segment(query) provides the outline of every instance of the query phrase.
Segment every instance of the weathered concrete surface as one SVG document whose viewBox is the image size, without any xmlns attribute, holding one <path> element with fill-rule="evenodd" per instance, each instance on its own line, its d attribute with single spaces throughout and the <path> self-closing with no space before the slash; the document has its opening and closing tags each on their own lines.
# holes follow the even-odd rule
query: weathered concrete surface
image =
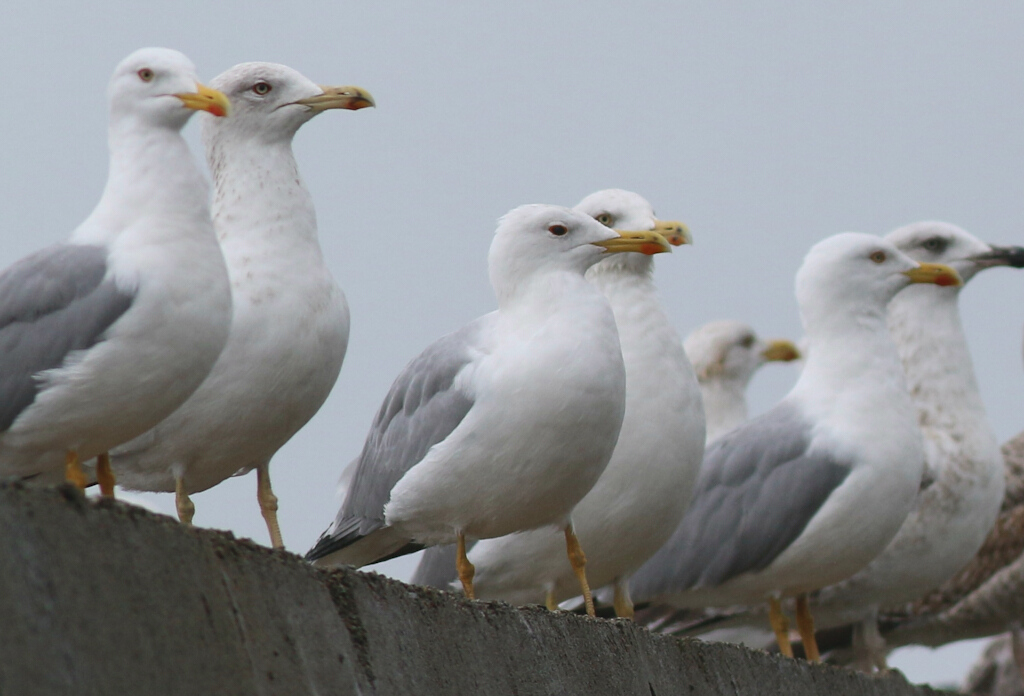
<svg viewBox="0 0 1024 696">
<path fill-rule="evenodd" d="M 596 620 L 492 603 L 472 603 L 437 591 L 414 588 L 374 575 L 349 571 L 321 572 L 285 552 L 275 552 L 218 532 L 183 528 L 172 520 L 114 502 L 91 503 L 71 489 L 32 489 L 0 484 L 0 696 L 104 695 L 382 694 L 593 695 L 745 694 L 799 696 L 812 694 L 897 696 L 930 693 L 907 684 L 899 675 L 875 678 L 723 645 L 652 635 L 629 622 Z"/>
</svg>

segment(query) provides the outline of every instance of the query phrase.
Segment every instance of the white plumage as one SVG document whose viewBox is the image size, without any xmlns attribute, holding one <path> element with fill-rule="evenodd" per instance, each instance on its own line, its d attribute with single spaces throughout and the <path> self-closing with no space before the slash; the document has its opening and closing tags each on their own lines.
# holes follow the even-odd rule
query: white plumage
<svg viewBox="0 0 1024 696">
<path fill-rule="evenodd" d="M 796 360 L 801 356 L 793 342 L 783 339 L 761 340 L 750 326 L 737 321 L 720 320 L 707 323 L 692 331 L 684 341 L 684 349 L 695 370 L 700 385 L 706 420 L 706 441 L 710 443 L 747 420 L 748 412 L 746 390 L 756 371 L 767 362 Z"/>
<path fill-rule="evenodd" d="M 896 343 L 924 441 L 926 469 L 921 491 L 914 508 L 886 549 L 865 568 L 842 583 L 823 589 L 816 600 L 816 614 L 822 627 L 863 619 L 858 641 L 863 657 L 878 666 L 885 666 L 875 622 L 877 611 L 919 598 L 952 576 L 971 560 L 991 529 L 1004 498 L 1004 463 L 996 437 L 989 424 L 976 379 L 957 304 L 961 287 L 936 288 L 914 287 L 902 291 L 889 305 L 888 326 Z M 955 268 L 966 283 L 984 268 L 1024 263 L 1024 249 L 992 247 L 961 229 L 945 223 L 923 222 L 900 228 L 885 238 L 917 261 L 944 263 Z"/>
<path fill-rule="evenodd" d="M 804 328 L 812 347 L 800 380 L 778 406 L 722 437 L 708 448 L 693 504 L 671 539 L 634 577 L 632 587 L 635 598 L 686 607 L 721 606 L 773 601 L 773 625 L 785 650 L 789 642 L 776 606 L 779 596 L 798 596 L 801 634 L 813 643 L 805 594 L 852 575 L 866 565 L 892 539 L 912 507 L 923 471 L 924 455 L 914 410 L 904 383 L 901 366 L 885 324 L 886 306 L 897 292 L 912 282 L 957 283 L 954 270 L 939 266 L 921 267 L 883 239 L 851 232 L 826 239 L 813 247 L 797 275 L 796 292 Z"/>
<path fill-rule="evenodd" d="M 699 387 L 676 332 L 671 325 L 653 283 L 653 264 L 650 256 L 634 253 L 609 258 L 593 266 L 586 277 L 601 290 L 612 306 L 619 334 L 626 374 L 626 413 L 613 457 L 599 480 L 573 512 L 572 523 L 588 558 L 587 576 L 593 586 L 615 585 L 615 607 L 620 616 L 633 614 L 627 591 L 629 575 L 660 547 L 675 528 L 688 505 L 703 453 L 704 423 Z M 550 605 L 580 594 L 576 578 L 564 559 L 564 540 L 555 530 L 544 528 L 479 542 L 468 555 L 477 570 L 475 587 L 479 597 L 503 599 L 521 604 L 546 602 Z M 574 208 L 620 230 L 657 230 L 669 238 L 673 229 L 679 230 L 678 244 L 685 240 L 685 228 L 674 222 L 658 222 L 648 201 L 634 193 L 607 189 L 588 196 Z M 455 579 L 450 564 L 438 564 L 428 557 L 441 551 L 432 549 L 413 582 L 442 586 Z"/>
<path fill-rule="evenodd" d="M 326 109 L 372 106 L 370 96 L 357 88 L 320 87 L 286 66 L 269 63 L 245 63 L 232 68 L 211 81 L 230 98 L 234 112 L 230 120 L 204 122 L 207 159 L 215 181 L 214 221 L 231 280 L 234 314 L 226 347 L 204 383 L 185 404 L 156 427 L 114 452 L 114 464 L 125 487 L 136 490 L 177 491 L 179 516 L 190 522 L 192 507 L 186 495 L 212 487 L 232 475 L 258 469 L 258 499 L 267 521 L 273 546 L 282 546 L 268 471 L 271 458 L 321 407 L 337 379 L 346 351 L 349 331 L 349 311 L 345 296 L 333 278 L 320 251 L 314 205 L 299 174 L 292 150 L 292 139 L 302 125 Z"/>
<path fill-rule="evenodd" d="M 68 476 L 83 486 L 86 480 L 75 460 L 84 461 L 144 432 L 179 406 L 201 383 L 224 346 L 230 319 L 231 304 L 226 271 L 210 218 L 207 184 L 179 132 L 196 109 L 223 116 L 229 107 L 223 95 L 198 84 L 193 64 L 175 50 L 150 48 L 137 51 L 119 63 L 110 81 L 109 174 L 103 196 L 90 216 L 74 232 L 69 241 L 34 254 L 7 270 L 0 279 L 0 331 L 4 416 L 14 418 L 0 437 L 0 475 L 37 475 L 36 481 L 61 480 L 67 463 Z M 98 474 L 106 493 L 113 494 L 112 482 L 104 464 Z M 7 411 L 14 404 L 25 407 L 18 413 Z"/>
<path fill-rule="evenodd" d="M 496 232 L 489 256 L 490 278 L 498 299 L 498 309 L 433 344 L 401 372 L 376 418 L 335 523 L 307 556 L 317 562 L 361 565 L 411 550 L 411 543 L 430 545 L 493 537 L 548 525 L 565 526 L 567 541 L 572 535 L 568 526 L 572 510 L 599 478 L 613 452 L 624 410 L 625 375 L 614 317 L 607 300 L 583 275 L 606 251 L 668 250 L 664 239 L 653 233 L 634 233 L 629 241 L 582 213 L 553 206 L 523 206 L 506 215 Z M 460 560 L 460 578 L 471 593 L 471 576 Z"/>
</svg>

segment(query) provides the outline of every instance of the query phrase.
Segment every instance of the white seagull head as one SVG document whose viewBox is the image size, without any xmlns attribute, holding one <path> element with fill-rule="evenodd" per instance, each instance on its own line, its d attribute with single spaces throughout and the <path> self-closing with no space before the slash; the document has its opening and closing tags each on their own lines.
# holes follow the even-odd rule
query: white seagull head
<svg viewBox="0 0 1024 696">
<path fill-rule="evenodd" d="M 712 381 L 732 382 L 744 390 L 758 368 L 768 362 L 797 360 L 801 355 L 793 342 L 783 339 L 761 340 L 750 326 L 738 321 L 728 320 L 717 320 L 699 327 L 689 334 L 684 342 L 684 348 L 701 383 Z"/>
<path fill-rule="evenodd" d="M 898 292 L 912 283 L 930 283 L 942 286 L 961 285 L 962 281 L 956 271 L 948 266 L 928 263 L 920 264 L 899 250 L 890 242 L 872 235 L 848 232 L 832 236 L 816 244 L 808 253 L 796 277 L 796 296 L 804 320 L 844 321 L 865 314 L 883 317 L 888 303 Z"/>
<path fill-rule="evenodd" d="M 620 189 L 607 189 L 588 195 L 575 206 L 574 210 L 587 214 L 605 226 L 621 232 L 640 231 L 654 231 L 660 234 L 673 246 L 693 243 L 688 228 L 678 221 L 662 221 L 657 218 L 651 205 L 645 198 L 633 192 Z M 601 267 L 610 266 L 625 267 L 640 271 L 649 271 L 651 267 L 649 255 L 633 253 L 620 255 L 606 259 Z"/>
<path fill-rule="evenodd" d="M 230 105 L 223 94 L 199 83 L 193 63 L 179 51 L 163 48 L 144 48 L 136 51 L 120 62 L 113 73 L 108 88 L 111 128 L 160 127 L 180 130 L 195 111 L 205 111 L 219 117 L 227 116 Z"/>
<path fill-rule="evenodd" d="M 636 231 L 621 233 L 604 226 L 588 215 L 560 206 L 534 204 L 517 207 L 502 217 L 489 252 L 489 266 L 492 285 L 501 297 L 504 288 L 515 288 L 526 279 L 550 272 L 568 272 L 583 275 L 587 269 L 602 259 L 606 254 L 632 251 L 648 254 L 670 251 L 671 247 L 661 234 L 651 231 Z"/>
<path fill-rule="evenodd" d="M 316 84 L 292 68 L 281 64 L 262 62 L 249 62 L 234 66 L 211 80 L 211 86 L 224 93 L 231 102 L 232 118 L 221 122 L 206 118 L 204 125 L 204 137 L 208 138 L 220 130 L 228 130 L 239 137 L 247 137 L 264 142 L 289 141 L 303 124 L 322 112 L 333 109 L 355 110 L 375 106 L 372 96 L 364 89 L 353 86 L 324 86 Z"/>
<path fill-rule="evenodd" d="M 981 270 L 998 266 L 1024 267 L 1024 248 L 1013 246 L 996 246 L 988 244 L 955 225 L 936 221 L 926 221 L 911 224 L 897 229 L 886 236 L 887 240 L 913 259 L 920 262 L 948 264 L 957 271 L 965 283 Z M 958 293 L 960 285 L 950 289 Z"/>
</svg>

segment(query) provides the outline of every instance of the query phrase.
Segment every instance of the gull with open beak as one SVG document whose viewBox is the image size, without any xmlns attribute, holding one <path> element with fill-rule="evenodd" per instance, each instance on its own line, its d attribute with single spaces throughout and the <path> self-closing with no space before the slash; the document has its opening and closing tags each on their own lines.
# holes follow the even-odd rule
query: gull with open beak
<svg viewBox="0 0 1024 696">
<path fill-rule="evenodd" d="M 474 597 L 474 568 L 466 556 L 467 540 L 486 539 L 542 527 L 553 527 L 561 532 L 576 584 L 593 612 L 585 569 L 586 559 L 572 524 L 573 510 L 594 485 L 611 459 L 624 414 L 626 377 L 614 314 L 604 294 L 584 277 L 587 270 L 614 252 L 662 253 L 672 248 L 659 233 L 648 231 L 615 232 L 582 212 L 554 206 L 532 205 L 514 209 L 501 220 L 490 249 L 489 271 L 499 308 L 434 343 L 401 372 L 375 418 L 337 518 L 306 557 L 320 565 L 348 564 L 361 566 L 434 545 L 455 543 L 455 570 L 467 597 Z"/>
<path fill-rule="evenodd" d="M 213 218 L 230 277 L 235 309 L 227 345 L 209 375 L 190 400 L 159 425 L 112 453 L 122 486 L 135 490 L 175 492 L 179 519 L 190 524 L 195 510 L 189 494 L 208 489 L 233 475 L 257 471 L 257 498 L 274 547 L 284 546 L 277 517 L 278 502 L 269 482 L 270 459 L 321 408 L 339 374 L 348 343 L 349 311 L 345 296 L 327 268 L 318 240 L 315 210 L 292 153 L 292 139 L 300 127 L 318 114 L 335 109 L 356 110 L 375 105 L 369 93 L 357 87 L 320 87 L 289 67 L 271 63 L 246 63 L 233 67 L 212 81 L 231 100 L 233 115 L 229 120 L 206 119 L 203 133 L 215 187 Z"/>
<path fill-rule="evenodd" d="M 613 457 L 599 480 L 573 512 L 573 526 L 587 554 L 587 576 L 595 588 L 609 587 L 617 617 L 633 617 L 633 608 L 628 592 L 628 577 L 667 540 L 687 509 L 703 453 L 704 420 L 699 387 L 676 332 L 664 310 L 653 280 L 653 258 L 639 253 L 626 253 L 605 259 L 588 270 L 587 278 L 605 294 L 615 315 L 626 373 L 626 410 Z M 556 531 L 544 528 L 478 542 L 468 556 L 476 569 L 476 592 L 482 598 L 501 599 L 518 604 L 543 603 L 554 610 L 560 602 L 579 595 L 579 586 L 562 559 L 562 542 Z M 589 195 L 574 208 L 609 227 L 625 230 L 653 230 L 675 246 L 693 243 L 688 230 L 682 223 L 657 220 L 649 202 L 635 193 L 611 188 Z M 455 550 L 438 547 L 426 551 L 412 582 L 447 589 L 456 579 L 450 559 Z"/>
<path fill-rule="evenodd" d="M 109 173 L 103 196 L 90 216 L 73 233 L 70 239 L 24 258 L 0 274 L 0 478 L 18 476 L 45 483 L 66 479 L 83 488 L 90 480 L 81 463 L 97 456 L 96 477 L 105 496 L 114 495 L 114 482 L 107 451 L 147 430 L 180 406 L 206 377 L 226 342 L 232 307 L 227 275 L 210 216 L 207 184 L 179 131 L 197 110 L 221 117 L 228 113 L 229 104 L 223 93 L 199 84 L 192 64 L 184 55 L 168 49 L 146 48 L 131 54 L 117 66 L 109 84 Z"/>
</svg>

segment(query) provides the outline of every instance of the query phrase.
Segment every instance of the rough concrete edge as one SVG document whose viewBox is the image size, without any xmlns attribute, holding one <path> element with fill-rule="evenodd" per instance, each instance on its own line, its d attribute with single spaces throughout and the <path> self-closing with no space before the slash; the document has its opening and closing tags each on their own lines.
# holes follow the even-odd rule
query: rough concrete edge
<svg viewBox="0 0 1024 696">
<path fill-rule="evenodd" d="M 220 549 L 227 557 L 250 556 L 247 560 L 280 564 L 290 572 L 298 572 L 316 581 L 324 587 L 352 639 L 365 680 L 372 688 L 375 678 L 365 632 L 355 599 L 357 592 L 368 589 L 382 595 L 400 593 L 418 601 L 427 601 L 465 612 L 482 613 L 498 619 L 562 624 L 563 629 L 588 631 L 596 629 L 626 634 L 633 641 L 648 641 L 657 650 L 699 654 L 697 659 L 704 660 L 714 655 L 729 656 L 743 663 L 750 663 L 753 669 L 783 674 L 782 678 L 816 682 L 862 680 L 864 694 L 903 693 L 907 686 L 921 694 L 940 693 L 925 687 L 914 687 L 899 673 L 878 677 L 870 677 L 826 665 L 814 665 L 732 645 L 704 643 L 695 639 L 684 639 L 653 633 L 631 622 L 594 619 L 569 613 L 551 613 L 541 607 L 518 608 L 502 602 L 474 602 L 444 591 L 409 585 L 372 572 L 363 572 L 348 568 L 322 569 L 312 567 L 300 557 L 285 550 L 274 550 L 248 539 L 238 539 L 229 531 L 184 527 L 171 517 L 120 501 L 88 498 L 69 486 L 61 486 L 54 489 L 37 489 L 18 484 L 0 482 L 0 486 L 27 492 L 44 491 L 86 516 L 97 512 L 122 517 L 136 524 L 157 524 L 181 534 L 197 537 L 215 553 Z"/>
<path fill-rule="evenodd" d="M 709 643 L 693 637 L 682 638 L 666 634 L 652 632 L 630 620 L 593 618 L 573 612 L 551 612 L 541 605 L 518 607 L 502 601 L 468 600 L 458 594 L 434 588 L 407 584 L 375 572 L 344 568 L 310 568 L 320 575 L 338 609 L 339 615 L 351 630 L 353 643 L 362 651 L 370 682 L 375 682 L 363 627 L 354 595 L 358 585 L 382 595 L 397 590 L 417 601 L 446 605 L 465 611 L 488 614 L 496 620 L 555 622 L 568 625 L 568 630 L 609 630 L 626 635 L 628 640 L 647 641 L 664 651 L 694 654 L 701 662 L 710 657 L 709 652 L 753 663 L 753 669 L 782 673 L 782 678 L 802 682 L 833 682 L 838 677 L 844 681 L 859 681 L 864 687 L 863 693 L 894 693 L 902 688 L 916 689 L 921 695 L 947 693 L 924 685 L 912 684 L 898 669 L 884 675 L 866 675 L 851 669 L 784 658 L 777 653 L 724 643 Z"/>
</svg>

